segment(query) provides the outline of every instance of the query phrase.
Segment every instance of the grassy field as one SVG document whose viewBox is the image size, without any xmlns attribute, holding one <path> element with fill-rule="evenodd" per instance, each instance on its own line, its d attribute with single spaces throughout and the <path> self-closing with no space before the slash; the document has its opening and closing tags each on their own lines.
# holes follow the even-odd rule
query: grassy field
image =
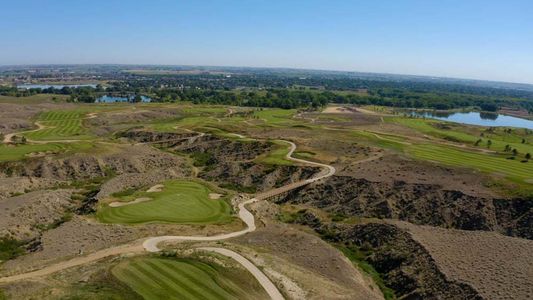
<svg viewBox="0 0 533 300">
<path fill-rule="evenodd" d="M 217 266 L 190 259 L 162 258 L 138 258 L 121 263 L 112 269 L 113 275 L 126 284 L 145 299 L 202 299 L 206 300 L 213 299 L 255 299 L 264 298 L 262 291 L 247 278 L 243 280 L 239 280 L 233 276 L 229 276 L 225 270 Z"/>
<path fill-rule="evenodd" d="M 86 116 L 85 111 L 49 111 L 39 115 L 37 122 L 46 127 L 40 130 L 24 133 L 23 135 L 32 140 L 51 140 L 74 139 L 78 140 L 87 139 L 91 139 L 92 137 L 83 125 L 83 120 Z"/>
<path fill-rule="evenodd" d="M 232 221 L 230 205 L 223 199 L 214 200 L 209 198 L 209 194 L 213 192 L 205 185 L 194 181 L 176 180 L 171 180 L 163 183 L 164 187 L 161 192 L 154 192 L 150 193 L 142 191 L 137 191 L 130 194 L 119 195 L 115 200 L 128 202 L 143 197 L 152 198 L 150 201 L 117 207 L 103 206 L 98 210 L 97 215 L 98 219 L 105 223 L 114 223 L 133 224 L 138 223 L 161 222 L 190 224 L 223 223 Z"/>
</svg>

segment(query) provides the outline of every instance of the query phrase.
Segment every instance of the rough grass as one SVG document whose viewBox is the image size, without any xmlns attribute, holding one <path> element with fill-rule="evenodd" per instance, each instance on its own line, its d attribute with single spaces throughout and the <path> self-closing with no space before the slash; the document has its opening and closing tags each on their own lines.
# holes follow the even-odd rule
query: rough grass
<svg viewBox="0 0 533 300">
<path fill-rule="evenodd" d="M 252 299 L 256 293 L 252 291 L 241 282 L 224 274 L 223 270 L 219 267 L 191 259 L 149 258 L 141 258 L 123 262 L 112 269 L 113 274 L 145 299 L 202 299 L 206 300 L 213 299 Z"/>
<path fill-rule="evenodd" d="M 214 200 L 209 199 L 209 193 L 213 192 L 206 185 L 193 181 L 175 180 L 171 180 L 163 183 L 164 187 L 161 192 L 148 193 L 143 191 L 139 191 L 132 194 L 114 199 L 120 201 L 132 201 L 137 198 L 144 197 L 153 198 L 149 201 L 118 207 L 101 206 L 97 213 L 97 218 L 104 223 L 114 223 L 133 224 L 138 223 L 161 222 L 192 224 L 217 223 L 223 223 L 232 221 L 230 205 L 223 199 Z"/>
</svg>

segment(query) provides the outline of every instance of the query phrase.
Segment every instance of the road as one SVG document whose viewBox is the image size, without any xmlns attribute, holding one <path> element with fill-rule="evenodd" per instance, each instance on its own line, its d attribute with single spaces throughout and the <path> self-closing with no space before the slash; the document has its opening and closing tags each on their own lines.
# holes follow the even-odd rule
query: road
<svg viewBox="0 0 533 300">
<path fill-rule="evenodd" d="M 212 236 L 163 236 L 151 237 L 144 240 L 141 245 L 136 243 L 114 247 L 95 252 L 86 256 L 76 258 L 46 267 L 42 269 L 26 273 L 0 278 L 0 283 L 4 283 L 33 278 L 48 275 L 69 268 L 85 264 L 111 256 L 129 253 L 137 253 L 145 251 L 150 252 L 158 252 L 162 250 L 158 246 L 161 242 L 180 241 L 218 241 L 237 237 L 256 230 L 255 219 L 253 214 L 247 210 L 246 206 L 253 203 L 294 189 L 313 182 L 329 177 L 335 174 L 335 168 L 329 165 L 305 160 L 292 157 L 297 146 L 291 141 L 280 140 L 290 145 L 289 151 L 285 158 L 299 163 L 316 166 L 320 167 L 324 169 L 316 177 L 304 180 L 265 192 L 258 194 L 253 198 L 243 202 L 238 205 L 238 216 L 246 225 L 245 229 L 234 232 Z M 256 278 L 272 299 L 283 299 L 283 297 L 277 288 L 264 273 L 244 257 L 230 250 L 222 248 L 203 247 L 197 249 L 208 251 L 216 252 L 232 258 L 239 263 L 245 268 Z M 237 136 L 244 138 L 241 134 Z M 198 138 L 198 135 L 192 138 Z"/>
</svg>

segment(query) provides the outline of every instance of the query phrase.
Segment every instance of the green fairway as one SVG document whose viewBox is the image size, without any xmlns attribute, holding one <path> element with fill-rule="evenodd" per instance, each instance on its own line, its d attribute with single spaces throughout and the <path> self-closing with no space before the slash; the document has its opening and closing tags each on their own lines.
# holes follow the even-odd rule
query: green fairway
<svg viewBox="0 0 533 300">
<path fill-rule="evenodd" d="M 161 222 L 192 224 L 217 223 L 223 223 L 232 220 L 230 205 L 223 199 L 210 199 L 209 194 L 213 192 L 205 185 L 194 181 L 176 180 L 171 180 L 163 183 L 163 187 L 161 191 L 157 192 L 151 192 L 139 191 L 131 193 L 124 193 L 113 200 L 124 201 L 133 201 L 139 198 L 149 198 L 152 200 L 118 207 L 111 207 L 107 205 L 101 206 L 96 215 L 100 221 L 106 223 L 114 223 L 133 224 L 138 223 Z"/>
<path fill-rule="evenodd" d="M 292 118 L 296 111 L 295 109 L 264 109 L 254 112 L 254 117 L 264 121 L 268 125 L 277 127 L 279 126 L 284 127 L 282 126 L 287 126 L 299 124 L 303 124 L 304 122 L 299 121 Z"/>
<path fill-rule="evenodd" d="M 256 160 L 256 162 L 265 164 L 278 165 L 295 165 L 292 161 L 287 159 L 286 157 L 289 151 L 289 144 L 281 141 L 271 141 L 274 145 L 274 149 L 268 153 L 264 155 L 259 156 Z"/>
<path fill-rule="evenodd" d="M 407 118 L 393 117 L 386 120 L 392 122 L 406 126 L 428 135 L 449 141 L 467 144 L 471 146 L 475 146 L 476 141 L 480 140 L 477 146 L 479 148 L 489 148 L 495 151 L 504 152 L 506 145 L 517 150 L 519 154 L 524 154 L 528 153 L 533 154 L 533 135 L 529 135 L 525 134 L 526 129 L 510 129 L 512 132 L 505 132 L 506 128 L 494 128 L 489 131 L 483 127 L 475 127 L 440 121 L 416 118 Z M 447 124 L 451 129 L 436 128 L 438 124 Z M 490 139 L 491 143 L 490 147 L 486 144 Z"/>
<path fill-rule="evenodd" d="M 92 148 L 95 146 L 87 142 L 81 142 L 77 143 L 58 143 L 36 144 L 26 144 L 14 146 L 8 146 L 0 143 L 0 161 L 13 161 L 22 159 L 29 156 L 32 154 L 40 155 L 38 154 L 55 154 L 71 152 L 84 152 Z"/>
<path fill-rule="evenodd" d="M 525 183 L 526 180 L 533 180 L 533 162 L 522 163 L 520 160 L 510 160 L 505 158 L 505 156 L 495 155 L 465 151 L 442 145 L 424 144 L 410 146 L 406 148 L 407 152 L 415 157 L 427 160 L 457 166 L 474 168 L 486 172 L 499 174 L 519 183 Z"/>
<path fill-rule="evenodd" d="M 40 124 L 46 128 L 22 134 L 32 140 L 62 140 L 73 139 L 80 140 L 93 138 L 91 136 L 83 125 L 83 120 L 86 116 L 86 113 L 82 111 L 51 111 L 40 114 L 37 121 Z"/>
<path fill-rule="evenodd" d="M 147 300 L 156 299 L 256 299 L 265 298 L 264 292 L 254 279 L 246 278 L 240 279 L 230 275 L 223 268 L 213 265 L 190 259 L 152 258 L 138 258 L 121 263 L 112 269 L 113 275 Z"/>
</svg>

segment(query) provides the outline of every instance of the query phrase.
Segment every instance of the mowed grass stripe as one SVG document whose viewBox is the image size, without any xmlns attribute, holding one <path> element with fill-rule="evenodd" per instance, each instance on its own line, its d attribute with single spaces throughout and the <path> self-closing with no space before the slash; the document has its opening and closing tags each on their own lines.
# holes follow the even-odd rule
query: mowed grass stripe
<svg viewBox="0 0 533 300">
<path fill-rule="evenodd" d="M 39 116 L 38 121 L 45 126 L 50 127 L 44 129 L 24 134 L 26 136 L 31 139 L 40 140 L 69 139 L 90 139 L 92 136 L 86 135 L 87 131 L 83 126 L 83 119 L 86 113 L 78 111 L 70 112 L 53 111 L 44 113 Z"/>
<path fill-rule="evenodd" d="M 447 161 L 461 163 L 475 162 L 481 165 L 490 166 L 491 168 L 501 170 L 501 171 L 510 170 L 514 171 L 514 173 L 521 173 L 524 175 L 533 175 L 533 173 L 527 171 L 528 165 L 518 162 L 515 160 L 508 160 L 504 158 L 500 157 L 496 157 L 488 155 L 479 156 L 479 154 L 467 153 L 461 153 L 470 160 L 466 161 L 460 158 L 448 155 L 446 155 L 441 151 L 433 149 L 424 149 L 423 152 L 417 152 L 421 155 L 428 154 L 434 154 L 428 157 L 436 157 Z M 503 166 L 499 164 L 487 164 L 492 161 L 497 160 L 501 163 L 505 163 L 507 165 Z M 416 152 L 419 150 L 415 150 L 415 154 Z"/>
<path fill-rule="evenodd" d="M 221 273 L 219 269 L 214 267 L 209 264 L 191 259 L 178 259 L 154 257 L 142 257 L 123 261 L 111 270 L 112 274 L 131 288 L 145 299 L 192 299 L 207 300 L 230 299 L 248 299 L 265 298 L 264 290 L 259 286 L 250 285 L 247 281 L 248 277 L 240 277 L 244 275 L 227 277 L 226 272 Z"/>
<path fill-rule="evenodd" d="M 162 275 L 170 279 L 177 284 L 182 285 L 186 287 L 192 292 L 198 295 L 198 298 L 206 299 L 206 300 L 214 298 L 217 299 L 227 298 L 227 296 L 231 296 L 224 291 L 216 292 L 211 289 L 207 289 L 206 286 L 202 285 L 200 280 L 194 278 L 194 276 L 198 278 L 199 274 L 204 275 L 204 280 L 201 281 L 207 281 L 211 278 L 206 274 L 202 274 L 200 273 L 204 273 L 199 269 L 195 269 L 193 277 L 183 271 L 186 269 L 192 267 L 191 265 L 182 263 L 178 266 L 170 267 L 164 264 L 158 260 L 157 264 L 153 261 L 148 261 L 147 264 Z"/>
<path fill-rule="evenodd" d="M 480 154 L 457 150 L 437 146 L 427 145 L 418 145 L 409 150 L 414 156 L 421 158 L 456 165 L 476 168 L 486 172 L 496 172 L 508 175 L 517 179 L 529 179 L 533 178 L 533 164 L 530 162 L 524 163 L 514 160 L 508 160 L 502 157 L 499 157 L 488 154 Z"/>
<path fill-rule="evenodd" d="M 169 295 L 164 292 L 164 288 L 160 286 L 160 284 L 151 277 L 147 276 L 136 269 L 132 268 L 125 268 L 119 272 L 113 272 L 114 275 L 120 280 L 124 282 L 131 282 L 130 287 L 137 293 L 141 295 L 146 299 L 169 299 Z M 149 289 L 137 288 L 148 284 L 157 288 L 147 288 Z"/>
<path fill-rule="evenodd" d="M 208 298 L 193 289 L 186 284 L 181 281 L 174 278 L 169 274 L 160 268 L 154 267 L 149 265 L 149 261 L 143 261 L 136 264 L 137 269 L 143 272 L 147 272 L 144 274 L 149 274 L 153 277 L 157 278 L 160 285 L 168 290 L 172 291 L 177 294 L 184 297 L 184 299 L 199 299 L 208 300 Z"/>
<path fill-rule="evenodd" d="M 165 261 L 161 261 L 161 264 L 166 267 L 169 272 L 183 277 L 196 286 L 201 290 L 207 292 L 217 299 L 221 299 L 223 298 L 228 299 L 235 298 L 224 290 L 219 287 L 211 276 L 208 272 L 206 272 L 211 279 L 211 281 L 207 280 L 202 281 L 197 279 L 198 272 L 205 272 L 202 268 L 196 269 L 189 265 L 178 268 L 174 266 L 169 262 Z"/>
</svg>

